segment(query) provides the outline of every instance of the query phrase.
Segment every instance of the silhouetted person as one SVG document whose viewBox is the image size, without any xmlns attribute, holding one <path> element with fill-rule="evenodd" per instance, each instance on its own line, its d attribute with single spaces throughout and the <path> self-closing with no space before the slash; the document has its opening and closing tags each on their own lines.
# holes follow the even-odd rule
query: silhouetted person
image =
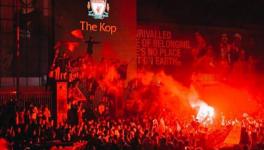
<svg viewBox="0 0 264 150">
<path fill-rule="evenodd" d="M 92 36 L 90 36 L 88 40 L 84 42 L 87 43 L 87 52 L 89 56 L 92 56 L 93 52 L 93 48 L 94 44 L 98 44 L 101 42 L 95 41 L 94 41 Z"/>
</svg>

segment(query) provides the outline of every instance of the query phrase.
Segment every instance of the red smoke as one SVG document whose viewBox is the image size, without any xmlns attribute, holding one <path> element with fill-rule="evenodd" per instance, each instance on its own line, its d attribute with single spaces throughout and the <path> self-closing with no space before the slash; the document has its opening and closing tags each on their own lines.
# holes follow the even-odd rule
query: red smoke
<svg viewBox="0 0 264 150">
<path fill-rule="evenodd" d="M 258 110 L 258 106 L 256 100 L 263 98 L 259 91 L 261 91 L 258 84 L 257 74 L 246 62 L 240 61 L 236 62 L 231 68 L 221 62 L 215 62 L 211 59 L 211 55 L 194 64 L 195 72 L 192 73 L 191 82 L 188 86 L 182 84 L 170 75 L 168 75 L 162 71 L 156 73 L 144 71 L 137 74 L 132 81 L 129 82 L 126 89 L 123 81 L 121 81 L 116 68 L 122 63 L 115 57 L 119 57 L 107 42 L 103 45 L 102 54 L 103 58 L 101 62 L 88 61 L 83 63 L 83 71 L 88 78 L 92 77 L 96 78 L 102 88 L 109 91 L 118 97 L 123 97 L 125 98 L 120 100 L 126 102 L 126 110 L 129 112 L 138 113 L 159 114 L 165 112 L 171 112 L 177 114 L 184 114 L 184 116 L 190 116 L 193 114 L 199 113 L 201 106 L 206 106 L 214 108 L 214 112 L 216 116 L 222 113 L 228 116 L 240 116 L 244 113 L 254 114 Z M 73 50 L 79 45 L 74 42 L 68 42 L 67 45 L 69 50 Z M 178 70 L 174 72 L 181 75 L 186 73 Z M 200 105 L 196 108 L 191 107 L 195 104 Z"/>
<path fill-rule="evenodd" d="M 255 97 L 256 92 L 252 91 L 253 84 L 252 86 L 246 82 L 242 85 L 243 80 L 235 81 L 241 84 L 238 86 L 233 83 L 227 83 L 216 78 L 208 78 L 207 75 L 199 77 L 206 80 L 193 81 L 189 87 L 183 85 L 170 76 L 161 71 L 161 72 L 155 74 L 151 72 L 142 72 L 137 75 L 137 81 L 144 85 L 139 88 L 132 91 L 130 98 L 127 105 L 127 109 L 136 109 L 132 106 L 137 106 L 136 110 L 140 113 L 145 113 L 156 114 L 160 113 L 165 110 L 168 112 L 173 112 L 176 114 L 184 114 L 184 116 L 189 116 L 194 113 L 194 110 L 196 110 L 198 114 L 202 105 L 207 106 L 214 109 L 214 115 L 218 116 L 222 113 L 227 116 L 234 117 L 241 117 L 244 112 L 251 114 L 257 113 L 258 107 L 257 102 L 252 98 Z M 192 108 L 195 104 L 199 104 L 199 106 Z"/>
<path fill-rule="evenodd" d="M 111 46 L 112 45 L 108 42 L 105 42 L 103 45 L 101 53 L 101 56 L 104 58 L 110 59 L 114 59 L 118 58 L 118 54 L 115 52 Z"/>
</svg>

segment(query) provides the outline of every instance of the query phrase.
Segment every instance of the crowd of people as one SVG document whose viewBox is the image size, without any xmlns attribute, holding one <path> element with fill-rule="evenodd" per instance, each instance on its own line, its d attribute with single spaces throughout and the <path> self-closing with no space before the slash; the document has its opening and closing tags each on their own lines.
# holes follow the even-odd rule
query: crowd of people
<svg viewBox="0 0 264 150">
<path fill-rule="evenodd" d="M 0 136 L 6 140 L 10 149 L 23 149 L 27 148 L 34 149 L 56 149 L 56 147 L 64 147 L 72 145 L 77 145 L 73 143 L 82 143 L 82 149 L 100 149 L 141 150 L 169 150 L 216 149 L 222 147 L 226 137 L 232 132 L 233 128 L 239 127 L 241 132 L 237 134 L 239 142 L 235 145 L 232 145 L 229 149 L 245 150 L 249 149 L 258 150 L 264 149 L 264 119 L 255 119 L 247 115 L 244 116 L 239 119 L 234 119 L 226 120 L 220 124 L 212 127 L 206 127 L 195 120 L 180 120 L 174 116 L 174 114 L 168 112 L 166 115 L 154 116 L 145 115 L 122 118 L 110 118 L 110 117 L 90 119 L 79 119 L 77 114 L 77 122 L 68 121 L 56 124 L 55 124 L 48 107 L 41 108 L 31 105 L 27 109 L 21 110 L 17 110 L 14 117 L 16 121 L 13 123 L 2 125 L 0 129 Z"/>
</svg>

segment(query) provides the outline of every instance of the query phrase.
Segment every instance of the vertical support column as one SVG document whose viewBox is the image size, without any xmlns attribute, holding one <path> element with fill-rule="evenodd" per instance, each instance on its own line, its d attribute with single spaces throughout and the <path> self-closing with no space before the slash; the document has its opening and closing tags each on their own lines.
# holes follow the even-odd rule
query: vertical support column
<svg viewBox="0 0 264 150">
<path fill-rule="evenodd" d="M 56 84 L 56 123 L 59 124 L 65 121 L 66 119 L 67 121 L 67 116 L 68 106 L 67 102 L 68 94 L 68 86 L 66 81 L 57 81 Z"/>
<path fill-rule="evenodd" d="M 16 59 L 15 63 L 16 61 L 16 98 L 18 101 L 19 97 L 19 85 L 20 87 L 19 80 L 19 69 L 20 71 L 19 66 L 19 62 L 18 62 L 20 54 L 20 35 L 19 20 L 19 13 L 17 13 L 16 20 L 16 26 L 17 24 L 16 29 L 16 56 L 15 54 L 16 58 L 14 59 Z M 15 3 L 15 7 L 17 12 L 19 12 L 19 6 L 16 0 Z"/>
</svg>

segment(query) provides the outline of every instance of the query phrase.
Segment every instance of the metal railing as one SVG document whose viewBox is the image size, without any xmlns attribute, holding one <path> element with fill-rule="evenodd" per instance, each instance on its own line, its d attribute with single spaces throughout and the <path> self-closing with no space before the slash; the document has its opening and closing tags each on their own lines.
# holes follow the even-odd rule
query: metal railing
<svg viewBox="0 0 264 150">
<path fill-rule="evenodd" d="M 33 104 L 35 106 L 39 106 L 37 107 L 43 106 L 47 106 L 51 111 L 54 105 L 52 95 L 51 93 L 35 93 L 33 94 L 20 94 L 19 99 L 18 101 L 17 99 L 17 104 L 22 107 L 25 107 L 29 105 L 29 104 Z M 0 106 L 7 104 L 12 99 L 16 99 L 16 94 L 14 93 L 8 93 L 4 94 L 0 94 Z"/>
</svg>

